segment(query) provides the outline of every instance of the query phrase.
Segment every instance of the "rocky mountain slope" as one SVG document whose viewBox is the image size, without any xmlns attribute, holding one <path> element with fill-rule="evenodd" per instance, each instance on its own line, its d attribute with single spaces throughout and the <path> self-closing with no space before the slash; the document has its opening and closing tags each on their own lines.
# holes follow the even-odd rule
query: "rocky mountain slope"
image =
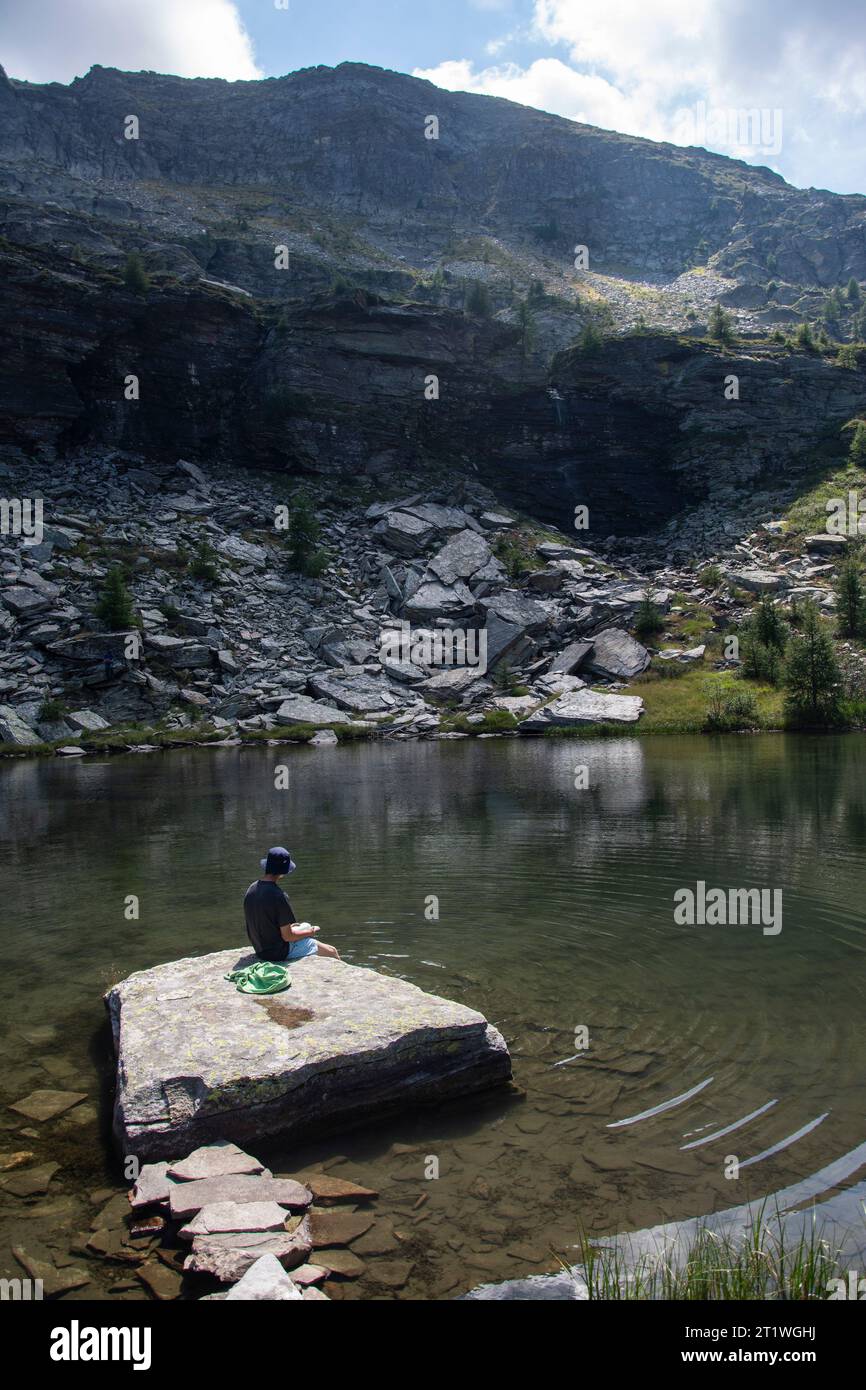
<svg viewBox="0 0 866 1390">
<path fill-rule="evenodd" d="M 259 82 L 233 83 L 96 69 L 67 87 L 0 80 L 0 479 L 5 497 L 44 497 L 48 538 L 35 548 L 3 536 L 0 683 L 7 742 L 72 737 L 75 715 L 183 727 L 204 716 L 223 731 L 298 723 L 303 702 L 382 727 L 442 734 L 442 693 L 471 715 L 526 713 L 494 702 L 579 694 L 578 668 L 616 686 L 645 661 L 623 635 L 647 586 L 701 598 L 700 563 L 734 558 L 738 542 L 844 457 L 843 426 L 865 410 L 859 281 L 866 280 L 866 199 L 792 188 L 772 172 L 710 154 L 614 135 L 495 99 L 446 92 L 402 75 L 348 63 Z M 381 629 L 405 620 L 424 629 L 456 623 L 491 636 L 497 658 L 480 678 L 453 689 L 434 663 L 390 671 L 381 657 Z M 320 581 L 291 575 L 272 518 L 301 481 L 321 512 L 331 564 Z M 106 640 L 93 611 L 109 568 L 125 566 L 144 631 L 143 656 L 104 673 Z M 203 585 L 180 559 L 204 539 L 219 555 L 217 582 Z M 830 331 L 813 342 L 785 338 L 794 324 L 818 320 Z M 707 327 L 714 305 L 727 305 L 730 330 L 713 338 Z M 146 277 L 129 275 L 130 255 L 139 256 Z M 575 533 L 575 508 L 586 508 L 586 528 Z M 271 627 L 276 602 L 286 629 Z M 513 674 L 493 685 L 497 665 Z"/>
<path fill-rule="evenodd" d="M 818 314 L 832 287 L 866 276 L 866 199 L 793 189 L 771 172 L 717 156 L 615 135 L 490 98 L 445 92 L 417 80 L 354 63 L 258 82 L 192 80 L 95 68 L 69 86 L 38 87 L 0 77 L 0 266 L 5 306 L 0 335 L 0 441 L 27 451 L 89 442 L 158 454 L 254 463 L 287 471 L 398 476 L 420 459 L 435 478 L 449 458 L 550 522 L 568 526 L 576 503 L 593 505 L 595 536 L 646 534 L 726 485 L 758 487 L 792 473 L 822 422 L 844 424 L 863 386 L 860 373 L 841 375 L 823 355 L 746 350 L 769 329 Z M 727 301 L 743 339 L 722 354 L 705 337 L 709 309 Z M 588 324 L 602 329 L 611 342 L 601 362 L 580 360 L 574 350 Z M 150 290 L 129 291 L 119 275 L 130 252 L 139 252 L 151 276 Z M 484 284 L 490 310 L 466 314 L 467 290 Z M 722 399 L 728 372 L 745 377 L 740 405 Z M 854 305 L 838 310 L 837 336 L 855 335 Z M 641 341 L 655 330 L 683 339 L 670 347 Z M 129 372 L 140 377 L 139 401 L 123 397 Z M 573 266 L 578 243 L 588 249 L 589 269 Z M 424 138 L 430 114 L 439 120 L 437 140 Z M 124 138 L 129 116 L 138 120 L 137 139 Z M 286 248 L 288 266 L 275 266 L 276 247 Z"/>
</svg>

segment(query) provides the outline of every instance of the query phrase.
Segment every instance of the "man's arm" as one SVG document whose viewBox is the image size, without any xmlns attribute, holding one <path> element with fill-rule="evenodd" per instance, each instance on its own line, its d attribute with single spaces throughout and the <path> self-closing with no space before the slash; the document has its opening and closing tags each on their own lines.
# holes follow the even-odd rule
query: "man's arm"
<svg viewBox="0 0 866 1390">
<path fill-rule="evenodd" d="M 314 926 L 309 924 L 291 923 L 280 927 L 281 935 L 284 941 L 289 942 L 306 938 L 317 934 L 319 930 L 318 926 Z"/>
</svg>

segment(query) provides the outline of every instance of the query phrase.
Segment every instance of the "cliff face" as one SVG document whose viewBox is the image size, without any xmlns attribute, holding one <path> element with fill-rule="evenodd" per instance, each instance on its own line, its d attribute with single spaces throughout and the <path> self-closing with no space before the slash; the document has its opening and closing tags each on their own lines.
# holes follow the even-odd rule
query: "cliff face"
<svg viewBox="0 0 866 1390">
<path fill-rule="evenodd" d="M 232 83 L 96 70 L 68 86 L 37 87 L 0 78 L 0 444 L 60 460 L 69 446 L 106 446 L 158 459 L 224 460 L 302 474 L 478 477 L 512 505 L 569 529 L 576 504 L 590 506 L 594 536 L 651 534 L 701 504 L 729 507 L 796 485 L 815 439 L 863 410 L 863 373 L 756 337 L 768 320 L 795 317 L 825 286 L 866 274 L 866 199 L 792 189 L 774 174 L 713 155 L 609 134 L 498 100 L 448 93 L 408 77 L 349 64 L 262 82 Z M 708 308 L 720 298 L 735 305 L 741 345 L 725 351 L 703 337 Z M 149 289 L 133 294 L 119 274 L 131 250 L 139 251 L 152 278 Z M 592 357 L 573 346 L 588 322 L 614 333 Z M 481 281 L 488 291 L 490 310 L 474 317 L 463 310 L 467 286 Z M 595 271 L 575 272 L 571 258 L 575 243 L 587 244 Z M 274 267 L 277 244 L 291 249 L 288 274 Z M 740 400 L 723 397 L 727 374 L 740 377 Z M 127 116 L 138 116 L 139 140 L 123 138 Z M 424 139 L 428 115 L 439 117 L 439 140 Z M 123 384 L 137 375 L 139 399 L 126 400 Z M 762 287 L 771 269 L 780 282 L 774 299 Z M 438 398 L 424 392 L 435 375 Z"/>
<path fill-rule="evenodd" d="M 251 209 L 277 218 L 300 208 L 325 208 L 354 219 L 358 232 L 389 237 L 423 260 L 458 228 L 517 240 L 546 225 L 548 245 L 566 257 L 575 242 L 586 243 L 600 266 L 679 272 L 689 268 L 702 244 L 730 270 L 747 259 L 769 275 L 768 256 L 781 277 L 797 284 L 833 284 L 845 276 L 866 277 L 866 199 L 793 189 L 774 173 L 727 158 L 605 132 L 496 99 L 444 91 L 422 81 L 356 63 L 316 68 L 260 82 L 190 79 L 96 68 L 69 86 L 0 83 L 0 158 L 5 186 L 14 195 L 42 195 L 97 217 L 146 210 L 148 196 L 166 200 L 150 209 L 154 227 L 172 220 L 171 189 L 227 187 L 250 192 Z M 438 140 L 425 138 L 425 120 L 434 114 L 439 120 Z M 128 115 L 138 116 L 139 139 L 123 137 Z M 100 200 L 94 185 L 113 184 L 112 197 Z"/>
<path fill-rule="evenodd" d="M 288 305 L 278 320 L 259 312 L 252 299 L 213 287 L 174 284 L 140 296 L 81 266 L 53 269 L 49 257 L 6 249 L 0 259 L 7 309 L 0 321 L 0 442 L 27 452 L 105 445 L 170 462 L 181 455 L 206 464 L 216 459 L 303 474 L 398 478 L 459 472 L 478 477 L 508 502 L 568 530 L 578 503 L 591 508 L 593 535 L 652 533 L 682 511 L 717 497 L 721 511 L 739 490 L 745 500 L 762 490 L 793 487 L 808 465 L 808 448 L 821 430 L 850 419 L 863 405 L 863 375 L 813 356 L 755 344 L 747 354 L 657 335 L 611 340 L 592 358 L 573 350 L 559 354 L 544 372 L 524 362 L 516 329 L 496 322 L 477 323 L 449 309 L 420 304 L 393 305 L 365 295 L 322 295 Z M 726 400 L 723 386 L 730 372 L 740 376 L 740 400 Z M 124 398 L 128 375 L 138 376 L 139 400 Z M 439 399 L 426 399 L 425 385 L 432 373 L 438 378 Z"/>
</svg>

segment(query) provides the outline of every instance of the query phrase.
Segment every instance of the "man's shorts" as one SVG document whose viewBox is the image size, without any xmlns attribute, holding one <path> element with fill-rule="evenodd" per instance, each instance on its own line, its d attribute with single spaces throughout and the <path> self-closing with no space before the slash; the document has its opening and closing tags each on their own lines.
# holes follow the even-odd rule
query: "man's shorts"
<svg viewBox="0 0 866 1390">
<path fill-rule="evenodd" d="M 310 937 L 306 937 L 291 944 L 287 957 L 285 958 L 286 962 L 298 961 L 308 956 L 317 954 L 318 950 L 318 945 L 314 938 Z"/>
</svg>

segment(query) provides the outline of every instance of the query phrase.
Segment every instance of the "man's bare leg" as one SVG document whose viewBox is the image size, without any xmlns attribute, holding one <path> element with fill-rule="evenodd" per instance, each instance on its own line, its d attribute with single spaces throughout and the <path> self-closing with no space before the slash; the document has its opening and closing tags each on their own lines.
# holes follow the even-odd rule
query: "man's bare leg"
<svg viewBox="0 0 866 1390">
<path fill-rule="evenodd" d="M 330 945 L 317 940 L 317 954 L 333 958 L 340 959 L 339 953 L 336 948 Z"/>
</svg>

